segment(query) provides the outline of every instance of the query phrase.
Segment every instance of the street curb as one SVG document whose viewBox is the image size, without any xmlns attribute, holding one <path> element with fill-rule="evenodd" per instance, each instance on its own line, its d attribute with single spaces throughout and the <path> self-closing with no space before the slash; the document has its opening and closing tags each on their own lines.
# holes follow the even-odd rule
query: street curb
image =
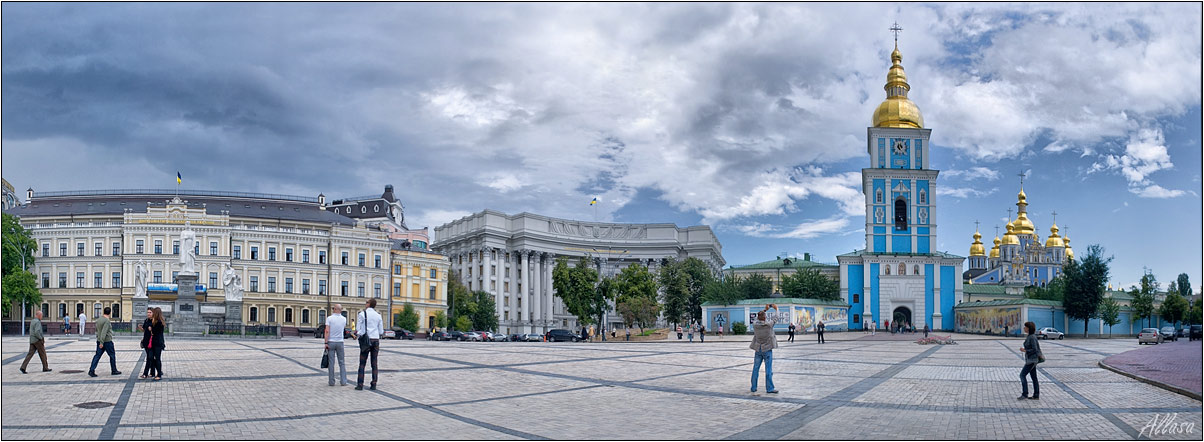
<svg viewBox="0 0 1204 442">
<path fill-rule="evenodd" d="M 1201 394 L 1175 386 L 1168 384 L 1135 374 L 1126 372 L 1106 364 L 1102 360 L 1097 363 L 1100 367 L 1108 370 L 1140 381 L 1157 387 L 1183 395 L 1197 400 L 1201 400 Z"/>
</svg>

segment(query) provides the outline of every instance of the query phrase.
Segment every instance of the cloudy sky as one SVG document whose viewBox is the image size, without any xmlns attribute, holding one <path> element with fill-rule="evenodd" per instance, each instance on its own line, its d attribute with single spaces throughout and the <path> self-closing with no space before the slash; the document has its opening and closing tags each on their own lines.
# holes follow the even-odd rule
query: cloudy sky
<svg viewBox="0 0 1204 442">
<path fill-rule="evenodd" d="M 705 223 L 716 229 L 729 264 L 746 264 L 809 251 L 823 262 L 864 245 L 860 168 L 868 166 L 865 137 L 872 111 L 882 101 L 894 20 L 905 28 L 898 40 L 915 101 L 932 131 L 932 167 L 942 170 L 937 189 L 938 249 L 965 256 L 978 219 L 988 240 L 1013 206 L 1023 170 L 1032 220 L 1046 236 L 1054 213 L 1081 257 L 1089 244 L 1101 244 L 1113 256 L 1113 284 L 1127 287 L 1148 267 L 1165 283 L 1185 271 L 1198 289 L 1201 279 L 1201 6 L 1197 4 L 314 4 L 92 4 L 4 3 L 2 18 L 3 176 L 20 189 L 171 188 L 178 169 L 187 188 L 339 196 L 376 193 L 392 183 L 405 202 L 410 227 L 436 226 L 484 208 L 593 220 L 589 199 L 599 198 L 597 217 L 605 221 Z"/>
</svg>

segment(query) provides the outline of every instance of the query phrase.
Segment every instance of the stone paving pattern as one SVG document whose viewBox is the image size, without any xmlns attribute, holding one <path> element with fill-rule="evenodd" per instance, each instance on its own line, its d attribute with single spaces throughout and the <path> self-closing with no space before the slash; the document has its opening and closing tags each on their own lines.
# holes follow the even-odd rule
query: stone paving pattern
<svg viewBox="0 0 1204 442">
<path fill-rule="evenodd" d="M 3 397 L 0 436 L 5 439 L 312 439 L 322 434 L 341 439 L 1133 439 L 1157 416 L 1193 426 L 1191 433 L 1157 434 L 1152 439 L 1201 439 L 1202 402 L 1097 367 L 1099 360 L 1137 348 L 1135 339 L 1077 339 L 1042 342 L 1048 362 L 1040 367 L 1041 401 L 1018 401 L 1021 339 L 969 337 L 952 346 L 920 346 L 908 340 L 868 338 L 858 333 L 829 333 L 827 345 L 801 338 L 775 351 L 775 383 L 782 393 L 748 392 L 752 357 L 745 337 L 710 338 L 705 344 L 668 341 L 649 343 L 484 343 L 384 341 L 380 357 L 381 379 L 378 392 L 327 386 L 325 370 L 318 368 L 322 347 L 319 339 L 251 340 L 170 340 L 164 355 L 165 379 L 157 382 L 136 379 L 145 361 L 134 337 L 117 339 L 119 377 L 98 369 L 97 379 L 85 375 L 95 344 L 90 340 L 51 338 L 48 342 L 51 373 L 17 371 L 28 345 L 23 337 L 3 337 L 0 389 Z M 83 401 L 110 401 L 117 406 L 90 410 L 72 406 Z M 348 341 L 349 377 L 354 381 L 358 349 Z M 1184 373 L 1200 374 L 1199 362 Z"/>
<path fill-rule="evenodd" d="M 1204 390 L 1204 371 L 1201 370 L 1204 347 L 1200 341 L 1189 341 L 1186 337 L 1179 340 L 1145 347 L 1110 356 L 1104 359 L 1103 363 L 1122 371 L 1176 387 L 1201 395 Z"/>
</svg>

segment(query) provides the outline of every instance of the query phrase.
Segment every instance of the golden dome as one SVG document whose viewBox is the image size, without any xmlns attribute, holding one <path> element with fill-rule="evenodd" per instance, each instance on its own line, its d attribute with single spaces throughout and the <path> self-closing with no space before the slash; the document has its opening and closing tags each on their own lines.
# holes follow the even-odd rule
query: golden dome
<svg viewBox="0 0 1204 442">
<path fill-rule="evenodd" d="M 970 256 L 986 256 L 984 245 L 980 241 L 981 237 L 980 233 L 976 231 L 973 236 L 974 240 L 970 248 Z"/>
<path fill-rule="evenodd" d="M 1014 224 L 1010 221 L 1006 226 L 1007 232 L 1002 239 L 1002 245 L 1019 245 L 1020 243 L 1018 237 L 1016 236 Z"/>
<path fill-rule="evenodd" d="M 907 94 L 910 88 L 903 68 L 901 64 L 901 54 L 896 46 L 891 55 L 892 65 L 888 72 L 887 81 L 884 88 L 887 93 L 887 99 L 882 102 L 873 113 L 872 122 L 873 127 L 912 128 L 923 128 L 923 118 L 917 105 L 907 98 Z"/>
<path fill-rule="evenodd" d="M 990 251 L 989 258 L 999 258 L 1000 254 L 1000 247 L 1001 241 L 998 236 L 993 239 L 994 245 Z"/>
<path fill-rule="evenodd" d="M 1048 238 L 1045 243 L 1045 247 L 1064 247 L 1065 245 L 1063 240 L 1058 234 L 1059 228 L 1054 224 L 1050 229 L 1051 234 Z"/>
<path fill-rule="evenodd" d="M 1074 254 L 1072 249 L 1070 245 L 1070 239 L 1067 237 L 1063 237 L 1063 241 L 1065 246 L 1065 252 L 1068 259 L 1073 260 L 1074 258 Z"/>
</svg>

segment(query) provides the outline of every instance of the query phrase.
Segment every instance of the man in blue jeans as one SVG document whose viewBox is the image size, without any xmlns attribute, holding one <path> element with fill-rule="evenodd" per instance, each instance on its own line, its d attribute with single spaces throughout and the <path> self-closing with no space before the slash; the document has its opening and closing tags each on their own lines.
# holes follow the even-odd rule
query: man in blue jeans
<svg viewBox="0 0 1204 442">
<path fill-rule="evenodd" d="M 109 317 L 111 314 L 111 308 L 106 306 L 103 310 L 103 316 L 96 321 L 97 342 L 98 346 L 91 363 L 88 373 L 89 377 L 97 377 L 95 370 L 103 353 L 108 354 L 112 375 L 120 375 L 121 373 L 117 368 L 115 358 L 115 352 L 112 329 Z"/>
<path fill-rule="evenodd" d="M 774 329 L 776 321 L 767 320 L 766 311 L 771 308 L 778 310 L 776 304 L 768 304 L 763 310 L 757 313 L 757 319 L 753 324 L 754 336 L 749 348 L 754 350 L 754 364 L 751 381 L 751 391 L 756 392 L 761 363 L 765 362 L 765 369 L 767 393 L 775 394 L 779 392 L 774 386 L 772 378 L 772 350 L 778 346 Z"/>
</svg>

